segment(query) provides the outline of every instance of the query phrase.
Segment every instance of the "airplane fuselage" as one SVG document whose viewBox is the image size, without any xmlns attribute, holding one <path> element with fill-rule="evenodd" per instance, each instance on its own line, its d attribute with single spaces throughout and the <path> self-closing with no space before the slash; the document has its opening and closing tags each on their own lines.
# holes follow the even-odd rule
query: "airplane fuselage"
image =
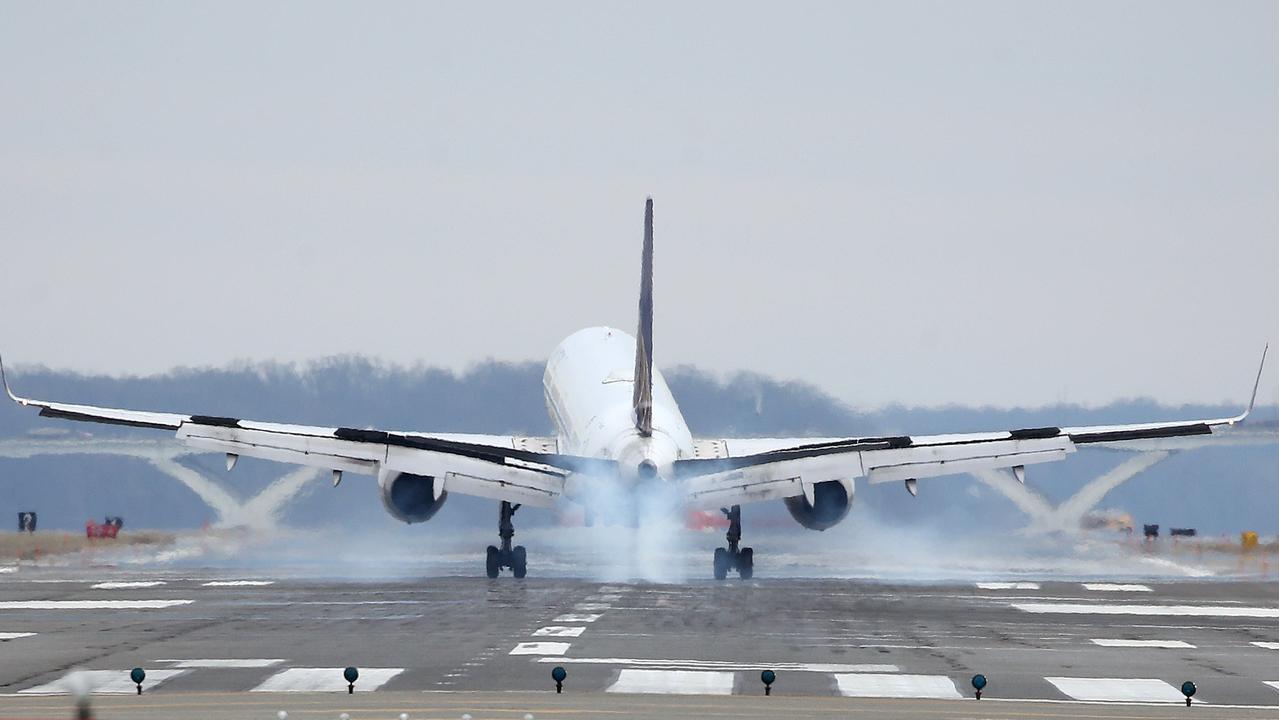
<svg viewBox="0 0 1279 720">
<path fill-rule="evenodd" d="M 653 369 L 653 431 L 645 438 L 636 428 L 632 401 L 636 341 L 633 336 L 614 328 L 592 327 L 575 332 L 558 345 L 548 360 L 543 380 L 547 409 L 559 440 L 560 453 L 617 460 L 623 481 L 633 484 L 654 475 L 666 479 L 672 478 L 671 467 L 676 460 L 692 456 L 692 435 L 660 371 Z"/>
</svg>

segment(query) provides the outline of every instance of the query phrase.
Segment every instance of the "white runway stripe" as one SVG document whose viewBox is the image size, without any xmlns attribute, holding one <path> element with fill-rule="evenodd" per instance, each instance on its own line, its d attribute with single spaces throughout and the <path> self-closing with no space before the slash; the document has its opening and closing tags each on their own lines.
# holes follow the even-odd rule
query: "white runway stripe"
<svg viewBox="0 0 1279 720">
<path fill-rule="evenodd" d="M 346 692 L 348 688 L 343 675 L 344 668 L 291 668 L 275 674 L 253 689 L 252 692 Z M 355 684 L 357 692 L 376 690 L 396 676 L 404 672 L 403 668 L 361 668 L 359 670 L 359 678 Z"/>
<path fill-rule="evenodd" d="M 274 581 L 268 580 L 229 580 L 225 581 L 210 581 L 201 584 L 205 587 L 231 587 L 254 586 L 268 586 L 274 584 Z"/>
<path fill-rule="evenodd" d="M 1274 689 L 1279 690 L 1279 681 L 1264 681 L 1264 684 L 1273 688 Z"/>
<path fill-rule="evenodd" d="M 976 584 L 977 589 L 990 590 L 1040 590 L 1040 583 L 1030 582 L 982 582 Z"/>
<path fill-rule="evenodd" d="M 1045 679 L 1065 695 L 1077 700 L 1104 702 L 1157 702 L 1184 703 L 1184 697 L 1179 690 L 1168 683 L 1157 679 L 1137 679 L 1046 677 Z M 1196 703 L 1202 702 L 1196 698 Z"/>
<path fill-rule="evenodd" d="M 251 659 L 170 659 L 158 660 L 154 662 L 173 663 L 175 668 L 186 668 L 190 669 L 201 668 L 261 668 L 270 667 L 283 663 L 284 659 Z"/>
<path fill-rule="evenodd" d="M 1011 606 L 1025 612 L 1041 614 L 1048 613 L 1075 614 L 1174 616 L 1279 618 L 1279 608 L 1272 608 L 1237 606 L 1157 605 L 1144 605 L 1130 604 L 1114 605 L 1095 603 L 1046 603 L 1028 602 L 1026 603 L 1012 603 Z"/>
<path fill-rule="evenodd" d="M 521 642 L 509 652 L 509 655 L 562 655 L 570 648 L 570 643 L 564 642 Z"/>
<path fill-rule="evenodd" d="M 28 637 L 34 636 L 38 633 L 30 632 L 0 632 L 0 641 L 6 641 Z"/>
<path fill-rule="evenodd" d="M 949 677 L 938 675 L 924 675 L 855 673 L 853 674 L 836 674 L 835 678 L 838 690 L 841 695 L 849 697 L 919 698 L 950 699 L 958 699 L 963 697 Z"/>
<path fill-rule="evenodd" d="M 1266 649 L 1275 650 L 1279 650 L 1279 642 L 1257 641 L 1249 643 L 1255 646 Z"/>
<path fill-rule="evenodd" d="M 90 589 L 118 589 L 145 588 L 161 586 L 167 584 L 163 581 L 118 581 L 116 582 L 103 582 L 92 585 Z"/>
<path fill-rule="evenodd" d="M 1122 592 L 1152 592 L 1151 588 L 1145 585 L 1137 584 L 1090 583 L 1083 583 L 1083 587 L 1088 590 L 1093 591 Z"/>
<path fill-rule="evenodd" d="M 619 672 L 618 680 L 607 688 L 605 692 L 616 693 L 637 693 L 693 695 L 732 695 L 735 674 L 728 672 L 670 670 L 624 669 Z"/>
<path fill-rule="evenodd" d="M 612 606 L 607 603 L 579 603 L 574 606 L 574 610 L 585 612 L 597 612 L 609 610 Z"/>
<path fill-rule="evenodd" d="M 615 602 L 621 599 L 621 595 L 613 594 L 605 594 L 603 595 L 597 595 L 587 596 L 584 600 L 588 602 L 601 602 L 608 603 Z"/>
<path fill-rule="evenodd" d="M 1195 649 L 1195 645 L 1182 641 L 1113 639 L 1091 639 L 1092 643 L 1105 647 L 1157 648 L 1178 649 Z"/>
<path fill-rule="evenodd" d="M 536 637 L 580 637 L 586 628 L 581 626 L 572 627 L 570 626 L 548 626 L 540 628 L 531 634 Z"/>
<path fill-rule="evenodd" d="M 602 614 L 579 614 L 572 613 L 560 615 L 554 618 L 555 622 L 577 623 L 582 622 L 590 623 L 595 621 L 602 617 Z"/>
<path fill-rule="evenodd" d="M 16 566 L 0 566 L 0 574 L 16 572 L 17 568 Z"/>
<path fill-rule="evenodd" d="M 75 600 L 53 601 L 0 601 L 0 610 L 65 610 L 88 609 L 160 609 L 189 604 L 194 601 L 185 600 Z"/>
<path fill-rule="evenodd" d="M 899 669 L 896 665 L 884 664 L 795 663 L 791 662 L 765 663 L 751 663 L 747 664 L 728 661 L 617 658 L 547 657 L 539 660 L 540 663 L 571 664 L 624 665 L 640 668 L 651 667 L 670 669 L 739 671 L 757 671 L 763 668 L 770 668 L 780 672 L 855 673 L 863 672 L 886 673 L 896 673 Z"/>
<path fill-rule="evenodd" d="M 80 671 L 88 681 L 95 694 L 136 694 L 136 686 L 129 677 L 129 668 L 119 670 L 100 670 Z M 143 685 L 144 691 L 153 689 L 167 681 L 190 671 L 178 669 L 179 670 L 154 670 L 148 671 Z M 52 682 L 19 691 L 20 694 L 68 694 L 67 680 L 69 674 Z"/>
</svg>

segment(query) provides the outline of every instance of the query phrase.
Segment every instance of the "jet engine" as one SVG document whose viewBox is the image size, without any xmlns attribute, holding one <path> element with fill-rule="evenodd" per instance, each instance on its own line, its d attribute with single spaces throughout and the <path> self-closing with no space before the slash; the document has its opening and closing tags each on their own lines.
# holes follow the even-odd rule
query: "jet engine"
<svg viewBox="0 0 1279 720">
<path fill-rule="evenodd" d="M 447 499 L 447 492 L 441 492 L 436 496 L 436 477 L 385 471 L 379 475 L 380 494 L 384 507 L 394 518 L 406 523 L 419 523 L 430 519 L 437 513 Z"/>
<path fill-rule="evenodd" d="M 811 503 L 805 495 L 784 498 L 784 502 L 792 517 L 802 526 L 808 529 L 821 531 L 833 527 L 846 517 L 851 507 L 853 496 L 852 484 L 837 480 L 817 483 L 813 484 L 813 499 Z"/>
</svg>

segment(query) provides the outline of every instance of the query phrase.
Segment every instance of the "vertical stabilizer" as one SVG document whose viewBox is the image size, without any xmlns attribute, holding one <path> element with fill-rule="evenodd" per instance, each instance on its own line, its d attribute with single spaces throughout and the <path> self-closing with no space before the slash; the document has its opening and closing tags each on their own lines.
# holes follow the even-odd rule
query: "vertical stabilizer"
<svg viewBox="0 0 1279 720">
<path fill-rule="evenodd" d="M 653 289 L 653 202 L 651 196 L 646 202 L 639 307 L 639 319 L 636 340 L 636 357 L 634 375 L 633 409 L 635 425 L 641 436 L 647 437 L 652 435 L 652 365 Z"/>
</svg>

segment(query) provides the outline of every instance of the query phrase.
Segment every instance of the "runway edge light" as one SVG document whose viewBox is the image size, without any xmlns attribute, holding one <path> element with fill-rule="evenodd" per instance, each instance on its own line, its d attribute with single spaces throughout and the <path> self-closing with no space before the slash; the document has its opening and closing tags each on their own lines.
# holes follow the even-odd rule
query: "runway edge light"
<svg viewBox="0 0 1279 720">
<path fill-rule="evenodd" d="M 130 672 L 130 679 L 137 687 L 137 694 L 141 695 L 143 691 L 142 684 L 145 679 L 146 674 L 143 668 L 139 667 L 134 667 Z"/>
<path fill-rule="evenodd" d="M 563 684 L 567 674 L 565 669 L 561 666 L 557 666 L 552 669 L 551 674 L 552 678 L 556 684 L 556 690 L 557 694 L 561 694 Z"/>
<path fill-rule="evenodd" d="M 771 686 L 776 680 L 776 675 L 774 671 L 770 669 L 762 670 L 760 677 L 762 682 L 765 686 L 765 695 L 767 696 L 771 695 Z"/>
<path fill-rule="evenodd" d="M 354 690 L 354 685 L 360 675 L 357 668 L 353 666 L 347 666 L 343 672 L 343 676 L 348 684 L 348 694 L 353 694 Z"/>
<path fill-rule="evenodd" d="M 979 673 L 972 676 L 971 683 L 975 691 L 975 699 L 980 700 L 984 689 L 987 685 L 987 677 L 983 674 Z"/>
<path fill-rule="evenodd" d="M 1192 703 L 1192 696 L 1197 692 L 1197 688 L 1194 682 L 1190 681 L 1186 681 L 1182 683 L 1180 690 L 1185 697 L 1186 706 L 1189 707 Z"/>
</svg>

